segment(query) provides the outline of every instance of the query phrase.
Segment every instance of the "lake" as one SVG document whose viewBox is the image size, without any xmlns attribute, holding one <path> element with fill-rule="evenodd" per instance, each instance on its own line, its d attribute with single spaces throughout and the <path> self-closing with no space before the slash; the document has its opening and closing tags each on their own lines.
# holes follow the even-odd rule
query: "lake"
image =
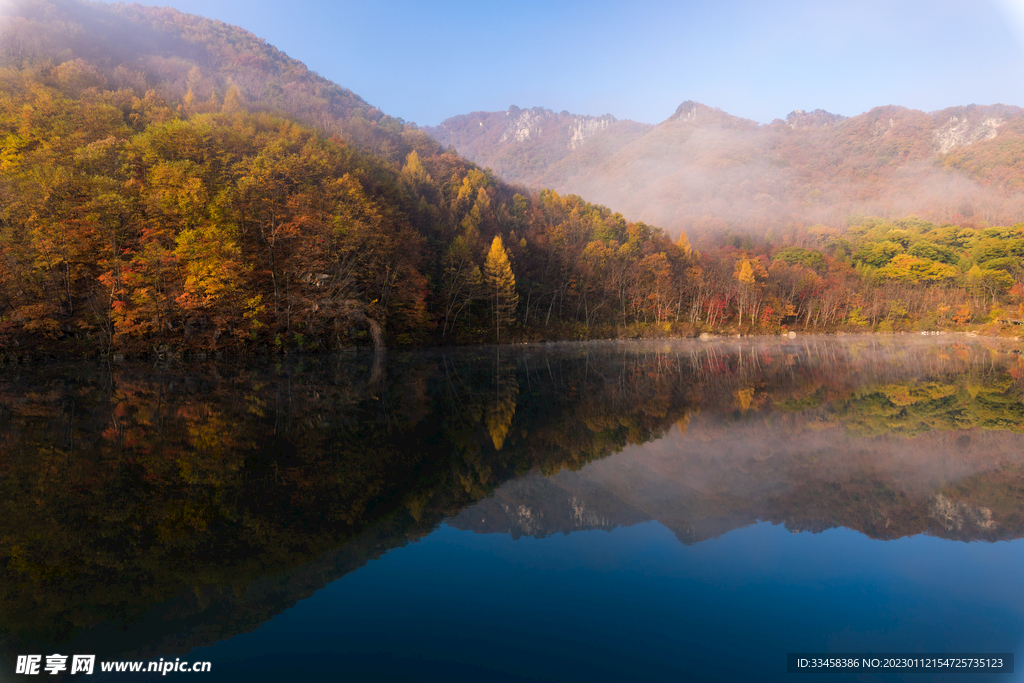
<svg viewBox="0 0 1024 683">
<path fill-rule="evenodd" d="M 591 343 L 161 363 L 0 365 L 0 680 L 143 681 L 193 677 L 209 681 L 345 680 L 350 681 L 761 681 L 1016 680 L 1024 675 L 935 670 L 927 673 L 787 673 L 787 653 L 1013 653 L 1024 636 L 1024 442 L 1024 360 L 1021 343 L 956 335 L 845 336 Z M 104 672 L 102 662 L 211 662 L 208 674 Z M 95 655 L 95 674 L 85 675 L 42 671 L 51 655 Z M 41 656 L 38 675 L 17 675 L 29 654 Z"/>
</svg>

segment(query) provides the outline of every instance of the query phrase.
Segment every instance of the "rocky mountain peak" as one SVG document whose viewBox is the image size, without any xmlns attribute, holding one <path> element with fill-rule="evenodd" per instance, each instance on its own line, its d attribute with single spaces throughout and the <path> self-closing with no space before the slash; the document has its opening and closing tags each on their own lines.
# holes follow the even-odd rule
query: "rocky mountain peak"
<svg viewBox="0 0 1024 683">
<path fill-rule="evenodd" d="M 525 142 L 532 139 L 536 139 L 543 135 L 545 130 L 556 131 L 555 135 L 564 135 L 566 139 L 565 144 L 568 149 L 574 150 L 595 133 L 616 122 L 616 118 L 609 114 L 599 117 L 583 115 L 575 115 L 565 111 L 558 113 L 539 107 L 523 109 L 513 105 L 506 113 L 507 122 L 501 141 Z"/>
<path fill-rule="evenodd" d="M 680 122 L 702 124 L 712 123 L 727 127 L 739 126 L 756 128 L 758 124 L 750 120 L 734 116 L 718 108 L 714 108 L 691 100 L 687 100 L 679 105 L 674 113 L 665 122 Z"/>
<path fill-rule="evenodd" d="M 704 115 L 718 111 L 706 105 L 691 100 L 687 100 L 680 104 L 675 111 L 669 118 L 669 120 L 678 120 L 690 122 L 695 122 Z"/>
<path fill-rule="evenodd" d="M 822 128 L 835 125 L 847 118 L 843 116 L 831 113 L 821 109 L 817 109 L 809 112 L 797 109 L 787 115 L 784 123 L 794 129 L 801 128 Z"/>
<path fill-rule="evenodd" d="M 996 137 L 1000 128 L 1008 118 L 1019 115 L 1020 109 L 1016 107 L 1007 107 L 1000 105 L 986 107 L 972 105 L 946 109 L 932 114 L 936 127 L 933 133 L 934 144 L 940 154 L 945 154 L 954 149 L 967 146 L 980 141 L 990 140 Z"/>
</svg>

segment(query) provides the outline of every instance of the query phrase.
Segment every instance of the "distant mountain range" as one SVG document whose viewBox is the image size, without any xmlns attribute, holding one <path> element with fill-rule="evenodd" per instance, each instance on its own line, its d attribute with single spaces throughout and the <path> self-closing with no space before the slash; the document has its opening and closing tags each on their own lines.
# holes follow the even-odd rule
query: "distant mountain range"
<svg viewBox="0 0 1024 683">
<path fill-rule="evenodd" d="M 670 228 L 700 232 L 730 224 L 756 230 L 815 224 L 844 225 L 850 215 L 904 216 L 911 213 L 936 222 L 1017 223 L 1024 212 L 1024 109 L 1005 105 L 953 107 L 932 113 L 886 105 L 848 119 L 819 109 L 811 112 L 797 110 L 765 126 L 696 102 L 686 101 L 664 122 L 654 125 L 602 116 L 584 116 L 538 108 L 474 113 L 453 117 L 427 130 L 435 139 L 513 182 L 582 195 L 633 217 Z"/>
</svg>

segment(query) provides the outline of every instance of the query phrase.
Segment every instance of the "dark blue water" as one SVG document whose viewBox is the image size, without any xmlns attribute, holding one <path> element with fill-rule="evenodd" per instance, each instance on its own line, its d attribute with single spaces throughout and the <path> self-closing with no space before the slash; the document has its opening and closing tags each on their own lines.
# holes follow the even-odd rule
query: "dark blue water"
<svg viewBox="0 0 1024 683">
<path fill-rule="evenodd" d="M 691 546 L 682 545 L 661 525 L 651 522 L 609 532 L 587 531 L 538 539 L 476 534 L 443 526 L 426 539 L 393 552 L 338 581 L 249 634 L 191 653 L 192 659 L 215 661 L 218 672 L 242 680 L 283 681 L 300 668 L 307 676 L 351 680 L 465 680 L 528 681 L 645 680 L 821 680 L 819 675 L 785 674 L 787 651 L 835 652 L 1014 652 L 1024 635 L 1024 597 L 1017 569 L 1024 567 L 1024 543 L 962 543 L 925 537 L 880 542 L 843 528 L 816 534 L 793 534 L 779 526 L 761 523 Z M 922 674 L 906 674 L 907 679 L 922 680 Z"/>
<path fill-rule="evenodd" d="M 116 371 L 98 378 L 41 373 L 27 399 L 0 401 L 7 441 L 0 441 L 0 476 L 10 515 L 0 537 L 6 556 L 1 597 L 3 680 L 19 653 L 98 653 L 100 660 L 210 661 L 210 674 L 95 674 L 80 680 L 335 681 L 915 681 L 1024 680 L 1024 674 L 917 673 L 787 674 L 786 653 L 1016 653 L 1024 635 L 1024 383 L 1014 351 L 959 341 L 815 341 L 798 344 L 616 348 L 500 357 L 485 354 L 320 361 L 296 368 L 219 369 L 217 379 L 185 377 L 172 370 Z M 57 495 L 35 481 L 66 482 Z"/>
</svg>

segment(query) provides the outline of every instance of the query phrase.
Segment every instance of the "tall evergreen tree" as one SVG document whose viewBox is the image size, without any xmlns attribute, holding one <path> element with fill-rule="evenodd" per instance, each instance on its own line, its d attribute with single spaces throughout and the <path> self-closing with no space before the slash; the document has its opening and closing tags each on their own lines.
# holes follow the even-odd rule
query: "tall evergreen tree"
<svg viewBox="0 0 1024 683">
<path fill-rule="evenodd" d="M 495 325 L 497 341 L 500 341 L 500 331 L 503 326 L 507 326 L 514 322 L 518 300 L 514 276 L 509 259 L 500 236 L 495 236 L 485 262 L 484 269 L 485 282 L 492 307 L 492 318 Z"/>
</svg>

